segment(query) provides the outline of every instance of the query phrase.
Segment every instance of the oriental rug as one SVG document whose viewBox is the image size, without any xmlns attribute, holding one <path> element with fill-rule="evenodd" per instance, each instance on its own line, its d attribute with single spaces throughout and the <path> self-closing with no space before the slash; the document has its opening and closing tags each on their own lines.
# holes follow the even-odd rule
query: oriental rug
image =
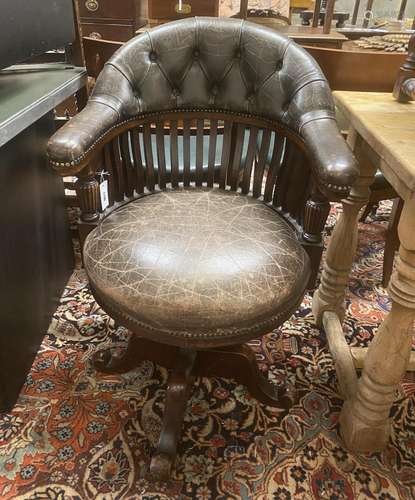
<svg viewBox="0 0 415 500">
<path fill-rule="evenodd" d="M 171 484 L 149 484 L 145 478 L 146 468 L 158 439 L 167 377 L 166 369 L 145 361 L 136 369 L 119 377 L 96 373 L 90 361 L 93 352 L 111 345 L 122 350 L 130 333 L 113 322 L 92 299 L 83 270 L 79 268 L 73 274 L 15 407 L 9 414 L 0 414 L 0 499 L 73 500 L 96 499 L 106 500 L 223 499 L 265 500 L 312 499 L 374 499 L 387 500 L 415 498 L 415 382 L 409 374 L 400 388 L 393 411 L 393 434 L 390 444 L 384 452 L 368 455 L 352 454 L 345 449 L 338 435 L 338 417 L 342 402 L 338 392 L 335 373 L 324 335 L 314 325 L 311 313 L 311 296 L 307 295 L 297 313 L 279 329 L 253 343 L 262 369 L 277 383 L 286 382 L 294 385 L 301 395 L 299 402 L 287 413 L 258 404 L 243 387 L 225 379 L 197 379 L 187 413 L 175 473 Z M 391 204 L 385 203 L 362 227 L 361 237 L 347 299 L 346 333 L 350 344 L 366 346 L 389 307 L 387 294 L 380 284 L 385 230 Z M 332 228 L 339 207 L 333 207 L 329 222 Z"/>
</svg>

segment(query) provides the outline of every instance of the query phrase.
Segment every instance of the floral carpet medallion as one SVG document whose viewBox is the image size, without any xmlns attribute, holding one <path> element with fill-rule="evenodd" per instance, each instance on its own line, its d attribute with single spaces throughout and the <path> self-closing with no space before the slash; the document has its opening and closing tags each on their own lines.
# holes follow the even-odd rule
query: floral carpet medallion
<svg viewBox="0 0 415 500">
<path fill-rule="evenodd" d="M 92 299 L 83 270 L 78 269 L 72 276 L 17 403 L 11 413 L 0 415 L 0 498 L 34 500 L 99 500 L 228 499 L 284 500 L 293 499 L 415 499 L 415 382 L 409 373 L 401 386 L 393 413 L 393 435 L 388 448 L 382 453 L 359 455 L 347 452 L 338 436 L 338 417 L 341 406 L 332 360 L 323 334 L 314 326 L 311 311 L 311 296 L 307 295 L 297 313 L 279 329 L 252 343 L 261 367 L 274 382 L 295 385 L 300 400 L 288 413 L 258 404 L 243 387 L 224 379 L 197 379 L 187 412 L 173 480 L 170 484 L 151 484 L 144 477 L 160 431 L 167 377 L 166 369 L 145 361 L 136 369 L 123 375 L 106 375 L 95 372 L 90 361 L 93 352 L 108 346 L 123 350 L 130 333 L 113 322 Z M 350 344 L 366 346 L 389 306 L 385 290 L 380 286 L 385 224 L 388 218 L 390 205 L 385 203 L 364 227 L 347 298 L 346 331 Z M 332 226 L 338 209 L 334 208 L 330 220 Z"/>
</svg>

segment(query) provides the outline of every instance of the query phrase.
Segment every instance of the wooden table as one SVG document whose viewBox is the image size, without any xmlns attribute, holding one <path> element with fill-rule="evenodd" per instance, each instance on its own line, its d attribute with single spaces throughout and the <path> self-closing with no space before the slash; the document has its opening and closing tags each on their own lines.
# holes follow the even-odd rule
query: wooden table
<svg viewBox="0 0 415 500">
<path fill-rule="evenodd" d="M 291 38 L 300 45 L 323 47 L 337 49 L 341 49 L 344 42 L 348 39 L 343 35 L 334 30 L 327 34 L 323 34 L 323 27 L 313 27 L 292 25 L 290 26 L 284 26 L 278 27 L 278 32 L 279 32 Z"/>
<path fill-rule="evenodd" d="M 340 418 L 341 433 L 348 447 L 356 451 L 366 452 L 379 451 L 387 445 L 391 429 L 389 416 L 399 382 L 408 368 L 415 369 L 415 357 L 411 352 L 411 348 L 415 315 L 415 103 L 402 104 L 395 101 L 391 94 L 338 91 L 334 93 L 336 104 L 350 124 L 349 142 L 359 162 L 360 174 L 347 199 L 343 201 L 343 212 L 338 219 L 329 244 L 320 286 L 313 297 L 313 312 L 317 323 L 324 327 L 336 367 L 341 391 L 345 401 Z M 380 326 L 368 349 L 349 348 L 344 336 L 341 323 L 345 313 L 344 302 L 346 288 L 357 244 L 357 226 L 360 209 L 367 203 L 375 172 L 379 168 L 405 202 L 398 230 L 401 244 L 395 270 L 390 281 L 388 292 L 392 302 L 391 311 Z M 361 377 L 357 379 L 356 368 L 363 368 Z"/>
</svg>

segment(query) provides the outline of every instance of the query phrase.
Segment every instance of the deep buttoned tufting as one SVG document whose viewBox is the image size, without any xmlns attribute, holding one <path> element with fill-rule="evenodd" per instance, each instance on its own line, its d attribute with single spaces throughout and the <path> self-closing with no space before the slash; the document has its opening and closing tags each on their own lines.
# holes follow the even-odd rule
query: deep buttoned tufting
<svg viewBox="0 0 415 500">
<path fill-rule="evenodd" d="M 151 195 L 129 203 L 109 216 L 88 236 L 84 250 L 85 268 L 97 299 L 115 317 L 122 315 L 125 321 L 130 321 L 151 339 L 173 344 L 203 348 L 209 339 L 209 346 L 233 344 L 267 333 L 280 324 L 292 313 L 302 298 L 309 273 L 308 257 L 297 241 L 291 227 L 273 210 L 261 202 L 250 197 L 219 190 L 192 189 L 168 191 Z"/>
<path fill-rule="evenodd" d="M 291 40 L 270 29 L 238 19 L 204 18 L 191 18 L 163 25 L 133 39 L 120 48 L 106 64 L 98 78 L 92 95 L 85 109 L 71 120 L 69 124 L 55 134 L 47 150 L 55 168 L 66 172 L 81 163 L 97 142 L 114 127 L 141 114 L 162 112 L 166 110 L 203 109 L 252 114 L 278 122 L 291 129 L 304 139 L 320 183 L 336 195 L 350 186 L 358 173 L 354 158 L 340 134 L 335 121 L 334 106 L 329 86 L 317 63 L 306 51 Z"/>
<path fill-rule="evenodd" d="M 123 116 L 158 110 L 193 107 L 200 108 L 211 108 L 256 114 L 286 123 L 294 129 L 299 129 L 311 120 L 323 117 L 334 117 L 334 107 L 331 100 L 327 82 L 320 69 L 304 50 L 287 38 L 275 32 L 253 24 L 234 19 L 194 18 L 163 26 L 128 43 L 124 48 L 117 52 L 105 68 L 97 83 L 91 101 L 99 102 L 117 94 L 111 83 L 114 79 L 118 81 L 118 95 L 120 102 L 109 102 L 111 106 Z"/>
</svg>

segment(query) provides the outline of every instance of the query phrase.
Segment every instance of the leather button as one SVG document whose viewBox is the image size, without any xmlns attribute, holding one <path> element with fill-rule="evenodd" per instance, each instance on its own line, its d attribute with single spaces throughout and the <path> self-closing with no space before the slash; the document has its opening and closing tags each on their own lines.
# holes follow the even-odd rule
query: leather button
<svg viewBox="0 0 415 500">
<path fill-rule="evenodd" d="M 239 49 L 236 49 L 234 55 L 235 59 L 240 59 L 242 54 L 242 53 L 241 49 L 237 48 Z"/>
<path fill-rule="evenodd" d="M 282 59 L 278 61 L 276 66 L 276 70 L 279 71 L 283 68 L 283 61 Z"/>
<path fill-rule="evenodd" d="M 211 90 L 211 94 L 214 96 L 217 96 L 219 92 L 219 87 L 216 85 L 214 85 Z"/>
<path fill-rule="evenodd" d="M 177 98 L 180 94 L 180 90 L 176 87 L 172 89 L 172 93 L 173 97 Z"/>
<path fill-rule="evenodd" d="M 254 92 L 252 92 L 247 95 L 247 99 L 250 103 L 251 102 L 255 101 L 256 95 Z"/>
<path fill-rule="evenodd" d="M 193 57 L 197 59 L 198 58 L 200 57 L 200 50 L 196 48 L 195 48 L 193 52 Z"/>
<path fill-rule="evenodd" d="M 157 56 L 156 52 L 152 51 L 149 55 L 150 61 L 154 62 L 157 61 Z"/>
</svg>

